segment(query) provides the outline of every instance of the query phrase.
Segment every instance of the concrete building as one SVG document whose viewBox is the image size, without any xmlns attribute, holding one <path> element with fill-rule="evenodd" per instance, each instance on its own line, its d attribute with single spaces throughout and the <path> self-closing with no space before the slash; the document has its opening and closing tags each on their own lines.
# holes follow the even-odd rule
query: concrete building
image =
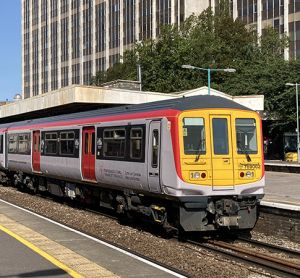
<svg viewBox="0 0 300 278">
<path fill-rule="evenodd" d="M 80 85 L 73 85 L 43 94 L 39 95 L 0 106 L 0 123 L 7 122 L 17 121 L 26 119 L 30 121 L 31 119 L 41 117 L 46 117 L 74 112 L 78 112 L 87 110 L 124 105 L 137 104 L 162 100 L 193 96 L 198 95 L 205 95 L 209 92 L 207 87 L 203 87 L 181 92 L 169 93 L 168 94 L 155 92 L 123 89 L 112 87 L 99 87 Z M 262 113 L 264 109 L 264 95 L 231 96 L 217 90 L 211 89 L 210 94 L 229 99 L 256 111 Z"/>
<path fill-rule="evenodd" d="M 160 31 L 160 26 L 167 24 L 178 24 L 193 13 L 197 13 L 207 7 L 206 1 L 200 0 L 22 0 L 22 88 L 23 98 L 28 98 L 75 84 L 89 84 L 91 76 L 95 75 L 97 71 L 106 69 L 120 59 L 126 49 L 130 48 L 135 42 L 150 38 L 156 38 Z"/>
</svg>

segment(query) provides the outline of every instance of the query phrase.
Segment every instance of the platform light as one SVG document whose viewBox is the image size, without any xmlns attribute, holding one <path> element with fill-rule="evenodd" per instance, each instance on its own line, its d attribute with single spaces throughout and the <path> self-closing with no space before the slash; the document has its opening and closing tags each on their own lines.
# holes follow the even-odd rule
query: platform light
<svg viewBox="0 0 300 278">
<path fill-rule="evenodd" d="M 232 68 L 219 69 L 215 68 L 206 68 L 198 67 L 186 64 L 181 66 L 181 67 L 185 69 L 193 69 L 207 71 L 208 75 L 208 95 L 210 95 L 211 85 L 211 71 L 221 71 L 225 72 L 232 73 L 236 72 L 236 69 Z"/>
</svg>

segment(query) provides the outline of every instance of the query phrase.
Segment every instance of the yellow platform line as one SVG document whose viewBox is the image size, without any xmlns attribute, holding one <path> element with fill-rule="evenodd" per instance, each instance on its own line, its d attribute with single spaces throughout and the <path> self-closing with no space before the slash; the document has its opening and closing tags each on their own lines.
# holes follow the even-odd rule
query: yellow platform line
<svg viewBox="0 0 300 278">
<path fill-rule="evenodd" d="M 119 276 L 99 265 L 80 255 L 55 241 L 54 241 L 43 235 L 27 227 L 0 213 L 0 230 L 11 236 L 58 267 L 62 269 L 71 276 L 75 277 L 102 278 L 119 278 Z"/>
<path fill-rule="evenodd" d="M 63 270 L 67 273 L 73 277 L 78 278 L 82 278 L 84 277 L 55 258 L 39 248 L 30 242 L 16 234 L 8 229 L 1 225 L 0 226 L 0 230 L 1 230 L 10 236 L 14 238 L 38 254 L 46 259 L 59 268 Z"/>
</svg>

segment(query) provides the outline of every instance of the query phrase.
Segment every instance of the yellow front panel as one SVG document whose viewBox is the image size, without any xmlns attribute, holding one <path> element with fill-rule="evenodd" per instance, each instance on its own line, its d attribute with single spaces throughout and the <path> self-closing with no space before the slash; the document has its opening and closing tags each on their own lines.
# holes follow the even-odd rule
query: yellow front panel
<svg viewBox="0 0 300 278">
<path fill-rule="evenodd" d="M 223 109 L 212 109 L 208 110 L 195 110 L 183 112 L 179 117 L 179 131 L 180 153 L 181 167 L 183 180 L 189 183 L 197 184 L 207 186 L 212 186 L 216 189 L 219 187 L 224 186 L 229 189 L 234 186 L 257 181 L 262 178 L 262 153 L 261 144 L 262 136 L 261 132 L 260 119 L 257 113 L 252 111 L 246 111 Z M 251 119 L 255 122 L 256 133 L 257 151 L 248 155 L 237 148 L 238 141 L 237 134 L 239 134 L 239 128 L 238 123 L 241 119 Z M 184 138 L 189 135 L 187 125 L 183 122 L 187 117 L 191 123 L 191 119 L 196 118 L 198 122 L 200 117 L 204 127 L 203 134 L 205 142 L 202 142 L 201 152 L 197 153 L 197 147 L 191 146 L 193 153 L 189 153 L 184 149 L 190 149 L 189 142 L 184 142 Z M 220 135 L 214 133 L 213 129 L 214 121 L 227 122 L 227 127 L 228 145 L 224 147 L 224 142 L 219 142 L 216 138 Z M 196 138 L 191 144 L 197 144 Z M 226 130 L 223 125 L 223 132 Z"/>
</svg>

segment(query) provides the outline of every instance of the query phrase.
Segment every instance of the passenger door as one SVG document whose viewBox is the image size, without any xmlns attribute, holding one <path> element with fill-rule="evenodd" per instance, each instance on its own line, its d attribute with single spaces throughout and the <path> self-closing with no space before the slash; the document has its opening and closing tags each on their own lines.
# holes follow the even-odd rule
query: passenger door
<svg viewBox="0 0 300 278">
<path fill-rule="evenodd" d="M 87 180 L 94 181 L 96 180 L 95 173 L 95 128 L 93 127 L 85 127 L 84 129 L 83 127 L 82 140 L 82 173 L 83 179 Z"/>
<path fill-rule="evenodd" d="M 32 138 L 33 136 L 32 145 L 32 167 L 34 172 L 39 172 L 41 171 L 40 166 L 40 159 L 41 155 L 40 146 L 40 131 L 38 130 L 34 131 L 33 132 Z"/>
<path fill-rule="evenodd" d="M 234 189 L 234 165 L 232 148 L 231 123 L 231 115 L 210 115 L 211 137 L 212 174 L 212 182 L 213 190 Z"/>
<path fill-rule="evenodd" d="M 161 140 L 160 136 L 161 134 L 160 129 L 161 125 L 160 121 L 152 121 L 150 122 L 149 131 L 148 154 L 148 180 L 149 190 L 152 192 L 160 192 L 160 158 Z"/>
</svg>

